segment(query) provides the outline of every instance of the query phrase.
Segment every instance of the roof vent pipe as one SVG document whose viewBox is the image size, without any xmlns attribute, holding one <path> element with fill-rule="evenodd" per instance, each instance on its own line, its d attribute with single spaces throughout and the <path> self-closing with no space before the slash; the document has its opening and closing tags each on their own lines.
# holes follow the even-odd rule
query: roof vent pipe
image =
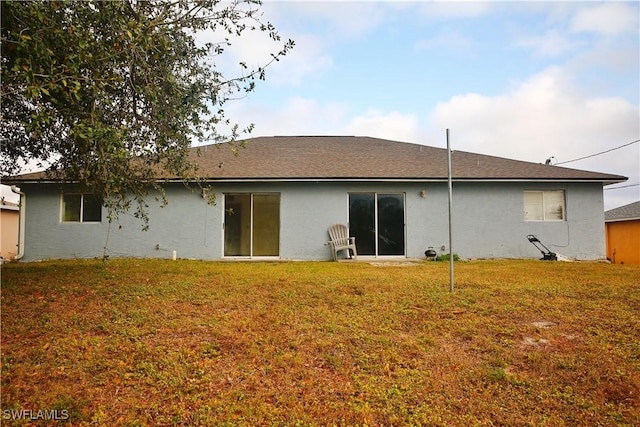
<svg viewBox="0 0 640 427">
<path fill-rule="evenodd" d="M 19 208 L 19 224 L 18 247 L 18 252 L 14 259 L 19 260 L 23 258 L 24 254 L 24 246 L 25 224 L 25 217 L 26 195 L 23 191 L 22 193 L 19 188 L 14 185 L 11 187 L 11 191 L 16 194 L 20 195 Z"/>
</svg>

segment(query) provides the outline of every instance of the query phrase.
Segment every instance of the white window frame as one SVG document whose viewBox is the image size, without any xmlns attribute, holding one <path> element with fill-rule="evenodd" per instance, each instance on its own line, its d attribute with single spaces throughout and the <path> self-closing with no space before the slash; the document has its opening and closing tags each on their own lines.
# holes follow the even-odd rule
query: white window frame
<svg viewBox="0 0 640 427">
<path fill-rule="evenodd" d="M 523 195 L 524 209 L 524 220 L 528 222 L 559 222 L 566 221 L 566 199 L 564 190 L 525 190 Z M 560 211 L 560 218 L 552 212 L 557 212 L 558 208 Z"/>
<path fill-rule="evenodd" d="M 100 219 L 96 221 L 92 221 L 84 220 L 84 207 L 85 193 L 61 193 L 60 198 L 60 222 L 67 224 L 76 223 L 93 224 L 97 224 L 102 222 L 102 205 L 100 205 Z M 79 220 L 65 220 L 65 196 L 80 196 L 80 211 Z"/>
</svg>

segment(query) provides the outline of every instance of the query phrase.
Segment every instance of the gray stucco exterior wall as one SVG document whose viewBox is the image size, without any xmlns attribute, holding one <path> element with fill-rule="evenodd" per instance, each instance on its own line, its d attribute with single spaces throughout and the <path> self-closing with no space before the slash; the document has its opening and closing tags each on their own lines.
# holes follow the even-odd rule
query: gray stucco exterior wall
<svg viewBox="0 0 640 427">
<path fill-rule="evenodd" d="M 174 249 L 178 257 L 210 260 L 223 259 L 224 193 L 280 193 L 280 259 L 303 260 L 330 260 L 331 253 L 326 243 L 328 226 L 334 223 L 347 223 L 349 218 L 349 192 L 401 193 L 405 194 L 406 258 L 423 258 L 426 247 L 433 246 L 440 254 L 442 246 L 448 247 L 448 203 L 446 182 L 408 183 L 348 183 L 289 183 L 215 184 L 217 203 L 209 206 L 198 192 L 190 192 L 180 184 L 166 186 L 169 205 L 162 207 L 151 195 L 148 202 L 150 218 L 149 231 L 141 231 L 142 223 L 131 215 L 121 215 L 117 223 L 108 224 L 104 207 L 102 223 L 66 223 L 60 221 L 61 192 L 70 190 L 59 185 L 24 185 L 22 189 L 27 195 L 26 213 L 25 260 L 102 257 L 105 246 L 110 257 L 138 257 L 171 258 Z M 464 258 L 539 258 L 541 253 L 525 239 L 528 234 L 535 234 L 553 251 L 569 257 L 588 260 L 605 258 L 604 216 L 602 185 L 597 183 L 459 182 L 453 182 L 453 250 Z M 523 194 L 524 190 L 565 190 L 566 221 L 530 222 L 524 220 Z"/>
</svg>

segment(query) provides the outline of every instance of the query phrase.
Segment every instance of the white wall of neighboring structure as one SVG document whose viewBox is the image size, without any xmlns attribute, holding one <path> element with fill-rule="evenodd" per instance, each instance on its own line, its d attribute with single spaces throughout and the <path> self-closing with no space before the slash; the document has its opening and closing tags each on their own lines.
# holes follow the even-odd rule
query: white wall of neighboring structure
<svg viewBox="0 0 640 427">
<path fill-rule="evenodd" d="M 121 215 L 117 222 L 108 224 L 104 207 L 102 223 L 64 223 L 60 221 L 62 185 L 21 185 L 28 200 L 26 214 L 25 261 L 66 258 L 102 258 L 106 246 L 109 257 L 138 257 L 171 258 L 174 250 L 179 258 L 223 259 L 223 243 L 224 193 L 280 193 L 280 259 L 305 260 L 330 260 L 331 252 L 325 244 L 328 240 L 327 229 L 332 223 L 348 223 L 348 195 L 352 192 L 405 193 L 406 257 L 423 259 L 426 248 L 432 245 L 440 254 L 442 246 L 448 247 L 448 205 L 447 184 L 443 182 L 403 183 L 347 183 L 290 183 L 216 184 L 217 205 L 208 205 L 198 192 L 190 192 L 180 184 L 167 187 L 169 204 L 163 208 L 151 195 L 148 202 L 150 218 L 149 230 L 141 232 L 142 222 L 131 215 Z M 605 258 L 603 193 L 601 183 L 453 182 L 453 251 L 464 258 L 540 258 L 541 254 L 525 237 L 533 233 L 553 251 L 569 257 L 591 260 Z M 523 190 L 565 190 L 566 221 L 530 222 L 524 220 Z"/>
</svg>

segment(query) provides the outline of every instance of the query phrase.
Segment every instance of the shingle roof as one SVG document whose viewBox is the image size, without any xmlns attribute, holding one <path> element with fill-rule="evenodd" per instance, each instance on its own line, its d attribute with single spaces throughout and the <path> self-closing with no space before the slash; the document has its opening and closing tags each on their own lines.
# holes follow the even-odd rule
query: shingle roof
<svg viewBox="0 0 640 427">
<path fill-rule="evenodd" d="M 605 212 L 605 222 L 613 221 L 628 220 L 633 220 L 640 219 L 640 200 L 614 209 L 609 210 Z"/>
<path fill-rule="evenodd" d="M 340 136 L 279 136 L 275 137 L 260 137 L 247 140 L 245 148 L 240 148 L 237 157 L 227 149 L 211 146 L 201 148 L 201 157 L 197 160 L 201 167 L 201 175 L 215 179 L 361 179 L 368 180 L 381 179 L 406 180 L 447 179 L 447 149 L 366 137 Z M 455 150 L 452 155 L 452 174 L 455 179 L 542 180 L 567 180 L 624 181 L 626 177 L 513 160 Z"/>
<path fill-rule="evenodd" d="M 446 149 L 368 137 L 340 136 L 276 136 L 272 137 L 259 137 L 246 140 L 244 148 L 239 148 L 237 156 L 225 145 L 209 145 L 194 149 L 194 158 L 200 166 L 199 175 L 213 181 L 308 180 L 446 180 L 448 175 Z M 497 157 L 454 150 L 452 154 L 452 175 L 455 180 L 526 180 L 616 182 L 626 181 L 627 177 L 520 161 Z M 29 174 L 16 177 L 17 181 L 44 179 L 42 175 Z M 200 151 L 200 157 L 195 157 L 196 149 Z M 174 177 L 161 176 L 164 180 Z"/>
</svg>

